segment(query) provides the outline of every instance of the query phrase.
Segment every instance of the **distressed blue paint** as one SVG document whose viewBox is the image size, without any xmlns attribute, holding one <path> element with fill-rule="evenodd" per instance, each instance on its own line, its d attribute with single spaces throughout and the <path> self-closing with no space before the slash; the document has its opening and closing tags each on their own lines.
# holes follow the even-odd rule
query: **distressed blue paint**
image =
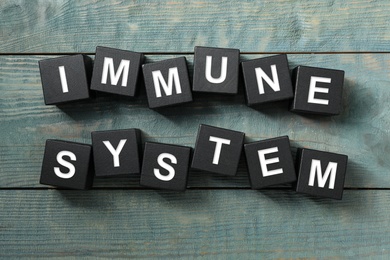
<svg viewBox="0 0 390 260">
<path fill-rule="evenodd" d="M 285 135 L 290 136 L 294 153 L 297 147 L 306 147 L 349 155 L 349 162 L 346 181 L 346 187 L 373 187 L 390 188 L 390 163 L 387 157 L 390 152 L 390 138 L 388 134 L 390 112 L 386 105 L 390 97 L 390 81 L 385 69 L 390 63 L 390 54 L 330 54 L 316 55 L 288 55 L 291 67 L 301 64 L 345 70 L 344 109 L 340 116 L 329 117 L 296 115 L 288 111 L 286 103 L 275 103 L 254 109 L 246 106 L 242 89 L 237 96 L 223 96 L 195 94 L 193 103 L 156 111 L 147 108 L 146 95 L 142 94 L 134 100 L 110 95 L 99 94 L 96 99 L 77 104 L 64 105 L 59 108 L 54 106 L 44 106 L 37 62 L 49 56 L 0 56 L 0 61 L 3 67 L 0 73 L 0 89 L 2 93 L 0 105 L 2 126 L 2 132 L 6 135 L 1 140 L 3 165 L 0 169 L 1 175 L 0 187 L 37 187 L 45 139 L 55 138 L 90 143 L 90 131 L 130 128 L 135 127 L 143 130 L 144 140 L 194 146 L 198 126 L 203 123 L 245 132 L 248 141 L 252 141 Z M 237 177 L 231 178 L 202 173 L 192 174 L 189 179 L 189 186 L 194 187 L 249 187 L 245 164 L 242 163 Z M 97 182 L 96 186 L 137 186 L 138 178 L 128 182 L 107 180 Z M 170 58 L 174 56 L 147 56 L 148 62 Z M 242 55 L 243 60 L 260 57 L 257 55 Z M 192 56 L 187 56 L 192 74 Z M 15 177 L 15 166 L 19 174 Z M 14 70 L 16 63 L 19 69 Z"/>
<path fill-rule="evenodd" d="M 208 259 L 225 258 L 246 259 L 273 258 L 388 258 L 390 253 L 390 223 L 388 206 L 390 197 L 389 191 L 345 191 L 343 202 L 324 199 L 313 199 L 288 191 L 208 190 L 188 191 L 184 193 L 132 190 L 91 191 L 87 192 L 44 190 L 32 191 L 0 191 L 0 238 L 1 244 L 0 257 L 5 258 L 59 257 L 150 258 L 199 258 L 204 257 Z"/>
<path fill-rule="evenodd" d="M 388 31 L 390 4 L 387 0 L 371 1 L 334 0 L 296 1 L 289 0 L 272 2 L 251 0 L 245 1 L 213 1 L 199 2 L 187 0 L 177 1 L 92 1 L 23 1 L 3 0 L 0 5 L 0 36 L 2 40 L 0 52 L 7 53 L 94 52 L 96 45 L 100 45 L 126 49 L 142 52 L 192 52 L 195 45 L 238 48 L 245 52 L 303 52 L 388 51 Z"/>
</svg>

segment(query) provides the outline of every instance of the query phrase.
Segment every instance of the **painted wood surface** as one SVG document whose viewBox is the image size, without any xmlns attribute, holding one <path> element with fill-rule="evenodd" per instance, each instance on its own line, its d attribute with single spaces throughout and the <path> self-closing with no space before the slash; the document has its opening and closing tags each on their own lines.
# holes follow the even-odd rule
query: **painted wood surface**
<svg viewBox="0 0 390 260">
<path fill-rule="evenodd" d="M 390 220 L 389 215 L 390 191 L 346 191 L 343 201 L 332 201 L 324 199 L 313 199 L 287 191 L 215 190 L 195 190 L 182 193 L 130 190 L 114 190 L 82 192 L 49 190 L 7 191 L 2 190 L 0 194 L 0 243 L 2 248 L 8 250 L 0 250 L 0 258 L 39 257 L 54 257 L 157 258 L 204 258 L 208 259 L 311 258 L 327 259 L 338 258 L 390 258 Z"/>
<path fill-rule="evenodd" d="M 192 52 L 195 46 L 214 46 L 238 48 L 245 52 L 322 52 L 389 51 L 389 44 L 390 2 L 386 0 L 371 1 L 333 0 L 295 1 L 291 0 L 273 1 L 192 1 L 188 0 L 174 1 L 112 1 L 74 1 L 2 0 L 0 4 L 0 53 L 30 53 L 95 52 L 95 45 L 101 45 L 143 52 Z"/>
<path fill-rule="evenodd" d="M 44 105 L 39 73 L 37 62 L 50 56 L 1 56 L 0 61 L 3 65 L 0 71 L 0 89 L 2 93 L 0 107 L 1 131 L 6 137 L 1 139 L 1 155 L 2 161 L 0 186 L 5 188 L 16 187 L 39 187 L 38 183 L 45 139 L 59 139 L 91 143 L 90 136 L 91 131 L 130 128 L 134 127 L 143 130 L 144 140 L 186 145 L 194 147 L 195 139 L 199 124 L 208 124 L 246 132 L 246 142 L 287 135 L 291 138 L 294 154 L 297 147 L 305 147 L 349 155 L 346 187 L 361 188 L 390 188 L 390 162 L 387 157 L 390 152 L 390 138 L 388 132 L 390 124 L 390 114 L 387 103 L 390 99 L 389 76 L 385 68 L 390 66 L 390 54 L 317 54 L 287 55 L 292 68 L 299 64 L 345 70 L 344 109 L 341 115 L 332 117 L 310 116 L 297 115 L 288 111 L 288 103 L 284 102 L 252 108 L 246 107 L 242 87 L 239 96 L 195 95 L 195 101 L 189 104 L 155 111 L 148 108 L 145 94 L 141 92 L 140 96 L 132 100 L 111 95 L 98 94 L 95 99 L 76 104 L 63 105 L 60 107 Z M 188 182 L 190 187 L 249 187 L 246 167 L 243 160 L 237 177 L 224 177 L 211 174 L 192 172 Z M 125 180 L 98 180 L 94 187 L 121 187 L 138 186 L 139 176 Z M 147 62 L 175 57 L 170 55 L 148 56 Z M 189 55 L 187 59 L 191 75 L 193 56 Z M 241 59 L 250 59 L 260 57 L 259 55 L 243 55 Z"/>
<path fill-rule="evenodd" d="M 114 1 L 75 1 L 1 0 L 0 6 L 0 258 L 98 258 L 195 258 L 218 259 L 303 258 L 337 259 L 342 258 L 371 258 L 388 259 L 390 254 L 389 220 L 390 162 L 389 113 L 390 87 L 389 17 L 390 2 L 385 0 L 369 1 L 334 0 L 294 1 L 290 0 L 274 1 Z M 244 131 L 247 135 L 246 142 L 283 135 L 290 135 L 293 155 L 299 146 L 347 154 L 349 161 L 343 201 L 318 199 L 295 193 L 288 187 L 275 187 L 260 191 L 250 190 L 245 163 L 241 162 L 237 177 L 227 177 L 191 170 L 188 185 L 190 189 L 183 193 L 164 192 L 142 188 L 138 185 L 139 177 L 96 180 L 92 191 L 59 190 L 38 185 L 45 139 L 52 138 L 90 143 L 90 131 L 136 127 L 143 130 L 144 140 L 194 146 L 197 128 L 202 123 Z M 186 54 L 191 74 L 194 46 L 230 47 L 241 49 L 243 61 L 280 52 L 288 53 L 290 66 L 307 65 L 345 70 L 344 108 L 341 116 L 329 117 L 302 116 L 290 113 L 285 102 L 250 108 L 245 105 L 242 85 L 238 96 L 194 94 L 195 102 L 186 105 L 155 111 L 148 109 L 144 90 L 137 100 L 99 93 L 94 100 L 57 107 L 44 105 L 37 60 L 82 52 L 93 56 L 96 45 L 125 49 L 147 53 L 147 63 Z"/>
</svg>

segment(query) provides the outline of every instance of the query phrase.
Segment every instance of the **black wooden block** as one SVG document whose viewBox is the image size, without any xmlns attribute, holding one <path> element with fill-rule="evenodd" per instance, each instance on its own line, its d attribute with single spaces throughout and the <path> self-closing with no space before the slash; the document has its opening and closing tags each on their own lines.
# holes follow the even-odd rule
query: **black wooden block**
<svg viewBox="0 0 390 260">
<path fill-rule="evenodd" d="M 117 94 L 131 97 L 135 96 L 141 72 L 141 68 L 144 58 L 143 54 L 134 52 L 98 46 L 96 49 L 96 53 L 91 84 L 91 89 L 98 91 Z"/>
<path fill-rule="evenodd" d="M 89 87 L 92 70 L 92 59 L 88 56 L 79 54 L 79 55 L 68 56 L 43 60 L 39 61 L 40 72 L 45 104 L 50 105 L 86 99 L 90 97 Z"/>
<path fill-rule="evenodd" d="M 220 48 L 200 47 L 196 46 L 194 50 L 194 64 L 193 87 L 194 92 L 224 93 L 229 94 L 237 94 L 238 90 L 239 72 L 240 50 L 236 49 Z"/>
<path fill-rule="evenodd" d="M 293 101 L 291 105 L 291 112 L 318 114 L 327 115 L 337 115 L 341 113 L 342 107 L 342 97 L 344 78 L 344 71 L 331 69 L 319 68 L 303 66 L 298 66 L 293 71 L 293 84 L 295 93 Z"/>
<path fill-rule="evenodd" d="M 142 169 L 140 183 L 141 185 L 153 188 L 170 190 L 181 191 L 186 190 L 191 148 L 189 147 L 158 143 L 146 142 L 145 145 Z"/>
<path fill-rule="evenodd" d="M 250 181 L 252 189 L 260 189 L 268 186 L 296 182 L 296 175 L 290 147 L 290 144 L 288 136 L 282 136 L 284 137 L 279 137 L 255 142 L 243 145 L 244 147 L 249 174 Z"/>
<path fill-rule="evenodd" d="M 40 181 L 41 184 L 73 189 L 87 189 L 91 187 L 93 182 L 93 166 L 91 156 L 91 146 L 86 144 L 57 140 L 47 140 L 46 143 L 42 166 Z"/>
<path fill-rule="evenodd" d="M 243 77 L 244 79 L 247 104 L 250 105 L 260 104 L 268 102 L 284 100 L 293 98 L 293 90 L 287 56 L 286 54 L 267 57 L 242 62 Z"/>
<path fill-rule="evenodd" d="M 143 71 L 145 86 L 147 94 L 148 102 L 150 108 L 155 108 L 190 102 L 192 101 L 192 95 L 186 61 L 185 56 L 147 64 L 143 64 Z"/>
<path fill-rule="evenodd" d="M 198 132 L 192 163 L 192 168 L 206 171 L 216 173 L 232 176 L 236 175 L 244 140 L 245 134 L 241 132 L 205 125 L 200 125 Z"/>
<path fill-rule="evenodd" d="M 298 149 L 297 154 L 297 165 L 298 179 L 296 189 L 297 192 L 304 193 L 316 196 L 337 199 L 342 199 L 343 190 L 348 158 L 346 155 L 338 154 L 327 152 L 308 149 Z"/>
<path fill-rule="evenodd" d="M 93 154 L 95 169 L 95 176 L 103 177 L 120 175 L 137 174 L 141 173 L 141 133 L 139 129 L 123 129 L 125 130 L 101 131 L 91 132 L 92 140 Z"/>
</svg>

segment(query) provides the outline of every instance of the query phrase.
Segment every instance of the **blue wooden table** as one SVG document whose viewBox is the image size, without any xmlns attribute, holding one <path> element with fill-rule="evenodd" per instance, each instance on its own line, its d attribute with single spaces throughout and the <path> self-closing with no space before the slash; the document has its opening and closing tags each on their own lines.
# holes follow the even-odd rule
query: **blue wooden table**
<svg viewBox="0 0 390 260">
<path fill-rule="evenodd" d="M 60 1 L 1 0 L 0 8 L 0 258 L 64 257 L 143 258 L 228 258 L 232 259 L 287 258 L 390 258 L 390 69 L 390 2 L 385 0 L 371 1 L 225 1 L 196 2 L 187 0 L 167 1 Z M 146 53 L 146 63 L 185 55 L 192 74 L 193 46 L 228 47 L 241 49 L 243 60 L 280 53 L 287 53 L 291 68 L 304 65 L 345 70 L 342 115 L 332 117 L 302 116 L 289 112 L 285 103 L 249 109 L 245 104 L 243 90 L 236 96 L 194 95 L 194 102 L 158 112 L 148 109 L 145 93 L 132 100 L 118 96 L 99 94 L 95 99 L 75 105 L 44 106 L 38 66 L 38 60 L 82 52 L 93 57 L 97 45 Z M 343 200 L 320 199 L 295 193 L 290 187 L 280 186 L 257 191 L 250 189 L 246 167 L 242 161 L 236 177 L 227 177 L 191 170 L 187 190 L 183 193 L 157 191 L 139 186 L 139 177 L 107 179 L 96 179 L 92 191 L 61 190 L 39 184 L 40 169 L 46 139 L 59 139 L 90 143 L 90 131 L 139 127 L 143 132 L 143 140 L 194 146 L 198 126 L 203 123 L 245 132 L 248 142 L 285 135 L 290 137 L 294 156 L 299 146 L 349 155 L 349 160 Z"/>
</svg>

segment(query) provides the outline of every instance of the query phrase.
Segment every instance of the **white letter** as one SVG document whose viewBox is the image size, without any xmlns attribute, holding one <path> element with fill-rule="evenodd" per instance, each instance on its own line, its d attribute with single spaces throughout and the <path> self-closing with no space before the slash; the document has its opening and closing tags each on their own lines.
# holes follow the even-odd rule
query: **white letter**
<svg viewBox="0 0 390 260">
<path fill-rule="evenodd" d="M 175 175 L 175 171 L 173 167 L 165 162 L 163 160 L 166 158 L 170 160 L 172 164 L 177 164 L 177 160 L 175 156 L 171 154 L 167 153 L 163 153 L 159 155 L 157 160 L 159 165 L 163 168 L 169 172 L 168 175 L 163 175 L 161 174 L 159 169 L 154 168 L 154 174 L 157 179 L 164 181 L 169 181 L 173 179 Z"/>
<path fill-rule="evenodd" d="M 54 167 L 54 171 L 57 176 L 64 179 L 68 179 L 73 177 L 76 171 L 74 165 L 68 162 L 63 159 L 64 156 L 68 156 L 72 161 L 76 161 L 76 155 L 73 153 L 69 151 L 62 151 L 58 153 L 56 158 L 58 163 L 63 166 L 69 169 L 69 171 L 70 172 L 66 173 L 61 172 L 59 167 Z"/>
<path fill-rule="evenodd" d="M 263 176 L 266 177 L 283 173 L 283 169 L 281 168 L 269 171 L 267 168 L 267 164 L 279 163 L 279 157 L 275 157 L 271 159 L 266 159 L 264 155 L 278 152 L 278 147 L 273 147 L 271 148 L 260 150 L 258 152 L 260 162 L 262 173 Z"/>
<path fill-rule="evenodd" d="M 106 146 L 113 156 L 114 163 L 114 167 L 120 167 L 119 156 L 119 155 L 125 144 L 127 140 L 128 139 L 121 139 L 116 149 L 115 150 L 109 141 L 103 141 L 104 145 Z"/>
<path fill-rule="evenodd" d="M 328 88 L 324 88 L 316 87 L 316 83 L 318 82 L 327 83 L 331 83 L 331 78 L 327 78 L 321 77 L 312 76 L 310 80 L 309 92 L 308 99 L 308 103 L 313 103 L 317 104 L 328 105 L 329 104 L 329 100 L 322 99 L 318 99 L 314 97 L 316 92 L 321 93 L 328 93 L 329 91 L 329 89 Z"/>
<path fill-rule="evenodd" d="M 213 159 L 213 164 L 218 165 L 220 157 L 222 146 L 222 144 L 225 144 L 230 145 L 231 141 L 227 139 L 220 138 L 218 137 L 210 136 L 209 141 L 216 142 L 216 146 Z"/>
<path fill-rule="evenodd" d="M 69 92 L 66 76 L 65 70 L 64 66 L 60 66 L 59 69 L 61 84 L 63 93 L 67 93 Z"/>
<path fill-rule="evenodd" d="M 109 57 L 105 57 L 104 60 L 102 76 L 101 84 L 107 84 L 108 71 L 109 69 L 110 73 L 111 85 L 117 85 L 117 84 L 122 73 L 123 73 L 121 87 L 126 87 L 127 85 L 128 75 L 130 64 L 130 60 L 121 60 L 119 67 L 116 73 L 115 74 L 114 68 L 114 64 L 113 59 Z"/>
<path fill-rule="evenodd" d="M 221 69 L 221 73 L 219 78 L 215 78 L 211 76 L 212 57 L 213 56 L 206 56 L 206 79 L 210 82 L 216 84 L 222 83 L 226 78 L 227 72 L 227 64 L 228 58 L 226 57 L 222 57 Z"/>
<path fill-rule="evenodd" d="M 168 81 L 168 85 L 164 79 L 160 70 L 154 71 L 152 73 L 154 85 L 156 93 L 156 97 L 161 97 L 162 95 L 161 96 L 160 81 L 165 93 L 168 97 L 172 95 L 173 87 L 172 89 L 173 81 L 174 81 L 175 86 L 177 95 L 182 93 L 181 88 L 177 66 L 169 69 Z"/>
<path fill-rule="evenodd" d="M 309 186 L 314 186 L 314 181 L 316 173 L 317 173 L 318 182 L 318 186 L 322 188 L 325 186 L 326 182 L 330 174 L 329 189 L 334 189 L 336 174 L 338 164 L 334 162 L 329 162 L 324 175 L 322 175 L 321 165 L 321 161 L 313 159 L 312 161 L 309 180 Z"/>
<path fill-rule="evenodd" d="M 260 94 L 264 94 L 265 93 L 264 89 L 263 80 L 264 79 L 267 83 L 275 92 L 280 91 L 280 89 L 276 65 L 271 65 L 271 68 L 273 80 L 260 68 L 256 68 L 255 70 L 257 81 L 259 92 Z"/>
</svg>

